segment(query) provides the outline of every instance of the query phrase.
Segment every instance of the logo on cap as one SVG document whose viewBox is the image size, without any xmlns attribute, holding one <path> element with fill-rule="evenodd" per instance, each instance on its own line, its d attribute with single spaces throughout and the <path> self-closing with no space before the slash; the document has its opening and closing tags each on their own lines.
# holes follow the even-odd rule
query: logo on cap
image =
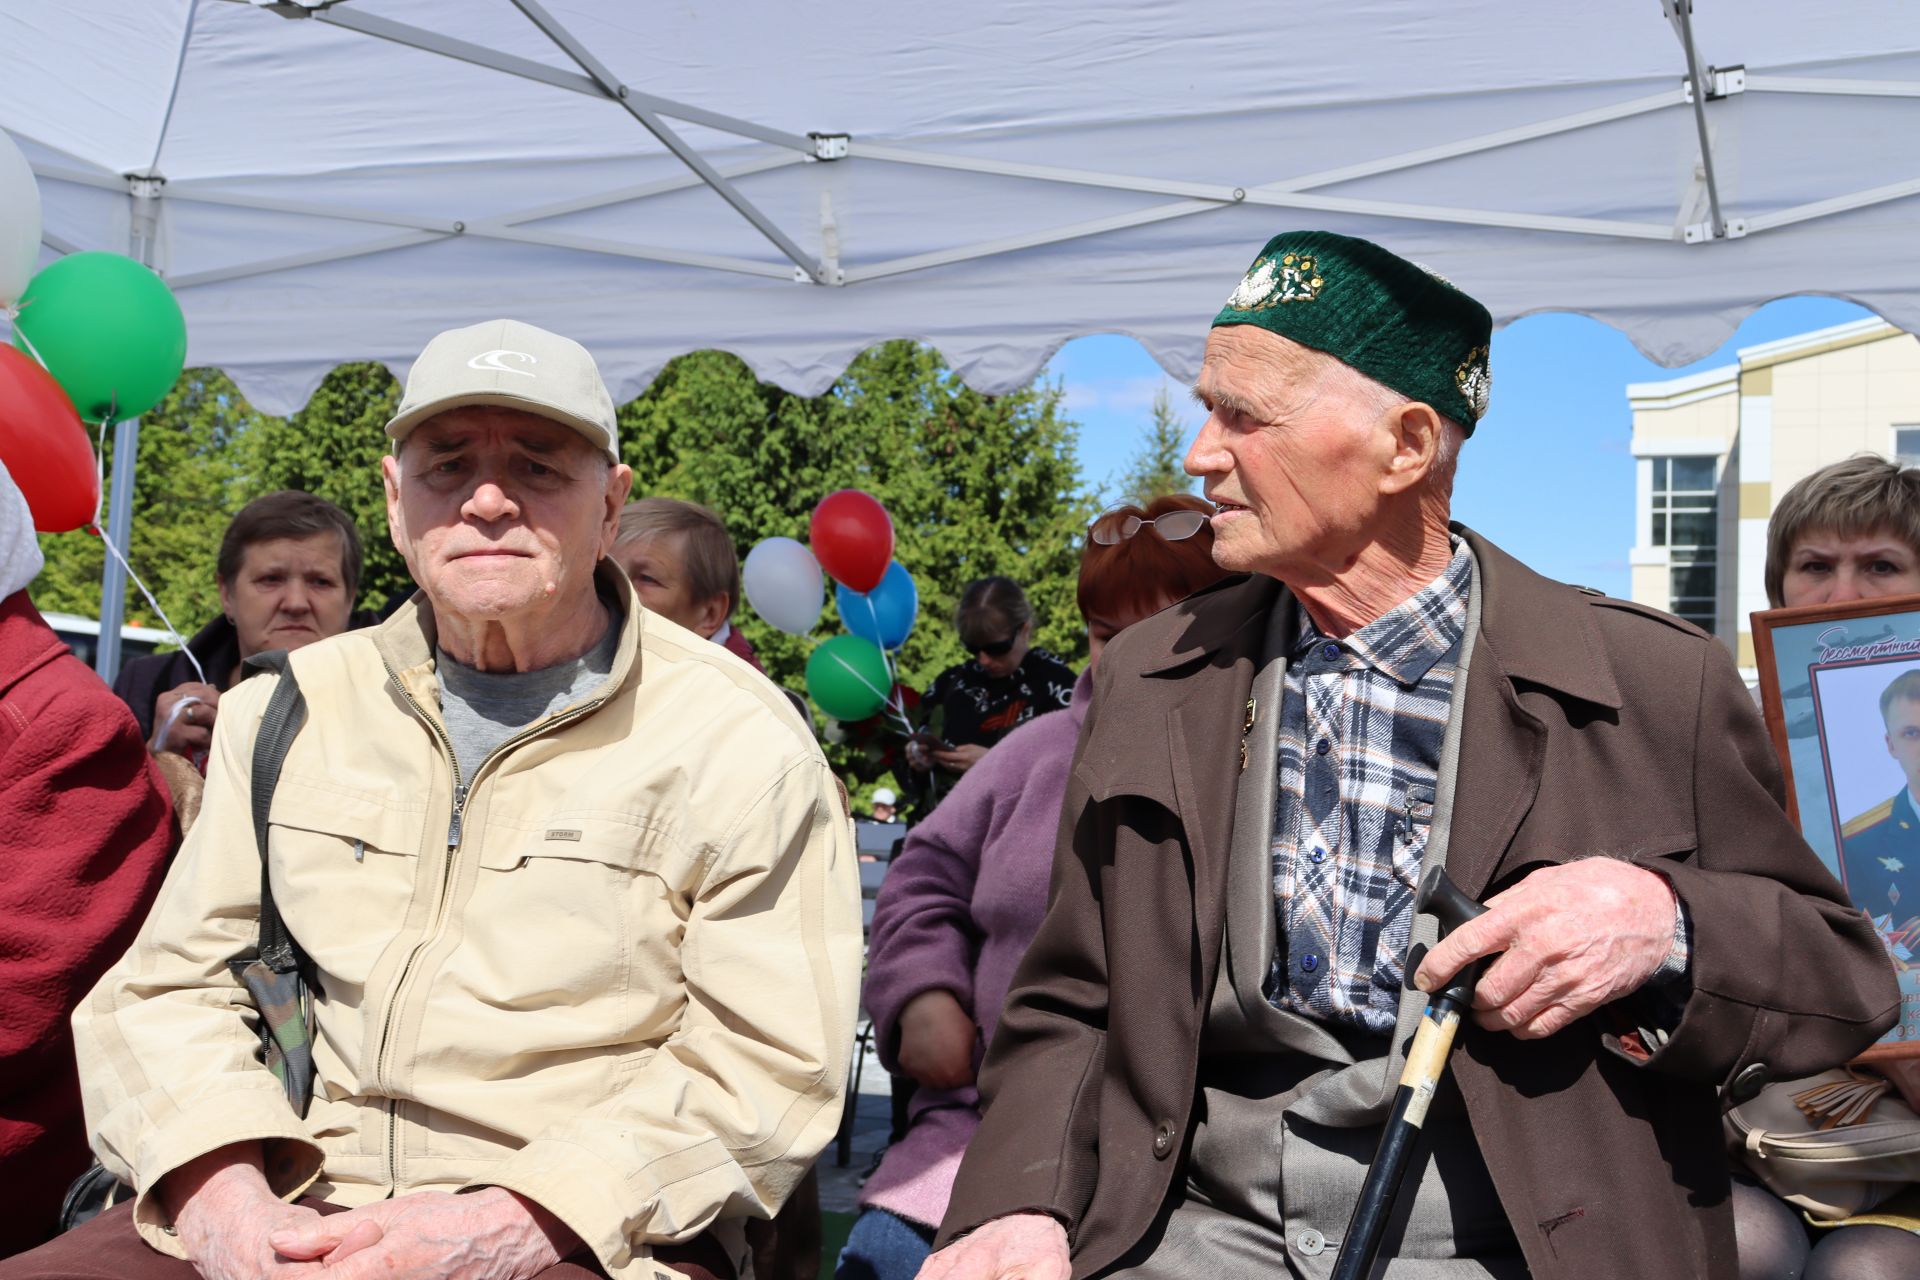
<svg viewBox="0 0 1920 1280">
<path fill-rule="evenodd" d="M 534 377 L 534 374 L 524 369 L 510 368 L 499 362 L 508 358 L 528 364 L 537 364 L 537 358 L 529 353 L 502 349 L 495 349 L 472 357 L 467 363 L 468 368 L 514 374 L 521 376 Z"/>
<path fill-rule="evenodd" d="M 1278 258 L 1266 257 L 1259 258 L 1227 300 L 1226 308 L 1243 311 L 1261 311 L 1283 303 L 1315 300 L 1325 281 L 1317 274 L 1315 261 L 1311 256 L 1289 253 Z"/>
</svg>

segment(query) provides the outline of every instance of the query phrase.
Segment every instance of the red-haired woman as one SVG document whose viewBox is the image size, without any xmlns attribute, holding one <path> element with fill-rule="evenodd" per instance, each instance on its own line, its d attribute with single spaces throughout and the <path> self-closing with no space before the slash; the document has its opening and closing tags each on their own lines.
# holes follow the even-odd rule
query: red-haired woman
<svg viewBox="0 0 1920 1280">
<path fill-rule="evenodd" d="M 1014 970 L 1041 921 L 1067 775 L 1095 663 L 1114 634 L 1225 576 L 1211 558 L 1210 504 L 1188 494 L 1107 511 L 1090 528 L 1079 577 L 1078 601 L 1089 630 L 1090 658 L 1066 712 L 1040 716 L 1017 728 L 968 771 L 931 817 L 913 829 L 881 888 L 873 923 L 863 1004 L 873 1018 L 882 1059 L 889 1069 L 918 1081 L 909 1130 L 887 1153 L 861 1193 L 862 1210 L 836 1268 L 836 1280 L 909 1280 L 926 1257 L 966 1144 L 980 1119 L 973 1079 Z"/>
</svg>

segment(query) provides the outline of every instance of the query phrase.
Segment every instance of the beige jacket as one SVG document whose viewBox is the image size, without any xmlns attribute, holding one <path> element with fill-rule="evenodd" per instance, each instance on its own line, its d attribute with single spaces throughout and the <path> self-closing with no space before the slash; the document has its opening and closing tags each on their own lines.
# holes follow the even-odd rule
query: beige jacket
<svg viewBox="0 0 1920 1280">
<path fill-rule="evenodd" d="M 223 698 L 203 810 L 135 944 L 74 1016 L 89 1129 L 104 1165 L 137 1188 L 136 1221 L 149 1244 L 181 1257 L 152 1188 L 165 1173 L 225 1144 L 263 1138 L 273 1189 L 352 1206 L 411 1191 L 493 1184 L 529 1196 L 577 1231 L 616 1280 L 664 1275 L 648 1247 L 714 1229 L 736 1258 L 741 1219 L 773 1213 L 835 1131 L 844 1091 L 862 949 L 857 871 L 846 800 L 808 731 L 777 688 L 727 652 L 639 609 L 623 576 L 602 570 L 627 615 L 608 684 L 503 743 L 466 781 L 463 809 L 437 710 L 431 613 L 418 597 L 386 624 L 300 649 L 291 661 L 310 709 L 272 800 L 270 845 L 275 901 L 319 972 L 314 1103 L 303 1123 L 256 1056 L 255 1013 L 226 963 L 257 940 L 260 867 L 250 819 L 249 760 L 274 678 L 259 676 Z"/>
</svg>

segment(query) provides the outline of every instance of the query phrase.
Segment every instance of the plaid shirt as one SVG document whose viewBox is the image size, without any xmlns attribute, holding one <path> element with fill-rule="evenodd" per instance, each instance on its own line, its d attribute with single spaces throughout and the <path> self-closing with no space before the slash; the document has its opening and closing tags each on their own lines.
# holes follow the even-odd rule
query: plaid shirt
<svg viewBox="0 0 1920 1280">
<path fill-rule="evenodd" d="M 1278 738 L 1278 798 L 1272 850 L 1279 942 L 1267 987 L 1268 1000 L 1283 1009 L 1380 1033 L 1390 1032 L 1396 1020 L 1417 885 L 1434 805 L 1437 768 L 1448 717 L 1473 570 L 1468 548 L 1459 543 L 1444 573 L 1404 603 L 1340 641 L 1328 639 L 1302 614 L 1300 634 L 1285 675 Z"/>
</svg>

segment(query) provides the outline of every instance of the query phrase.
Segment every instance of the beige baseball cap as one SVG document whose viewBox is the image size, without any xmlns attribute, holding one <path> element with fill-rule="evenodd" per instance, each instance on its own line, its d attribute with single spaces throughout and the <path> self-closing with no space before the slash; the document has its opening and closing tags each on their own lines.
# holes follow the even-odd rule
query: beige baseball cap
<svg viewBox="0 0 1920 1280">
<path fill-rule="evenodd" d="M 574 428 L 616 463 L 619 459 L 614 405 L 591 355 L 577 342 L 523 322 L 501 319 L 439 333 L 429 342 L 409 371 L 398 413 L 386 424 L 386 434 L 398 444 L 413 428 L 434 415 L 461 406 L 479 405 L 520 409 Z"/>
</svg>

